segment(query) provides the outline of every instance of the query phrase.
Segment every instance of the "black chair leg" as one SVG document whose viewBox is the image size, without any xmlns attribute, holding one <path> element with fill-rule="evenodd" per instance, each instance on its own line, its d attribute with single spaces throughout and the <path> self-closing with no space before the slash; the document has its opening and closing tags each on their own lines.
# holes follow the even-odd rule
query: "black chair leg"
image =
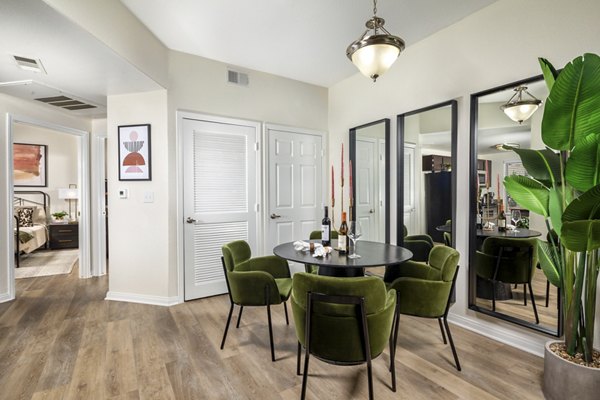
<svg viewBox="0 0 600 400">
<path fill-rule="evenodd" d="M 458 357 L 453 340 L 451 334 L 447 320 L 447 317 L 444 317 L 444 320 L 443 320 L 446 331 L 453 355 L 455 361 L 456 367 L 458 371 L 461 371 L 461 368 Z"/>
<path fill-rule="evenodd" d="M 220 348 L 222 350 L 224 346 L 226 339 L 228 331 L 229 326 L 231 319 L 233 311 L 234 305 L 235 304 L 231 303 L 226 325 Z"/>
<path fill-rule="evenodd" d="M 438 318 L 438 321 L 444 344 L 447 344 L 447 342 L 441 318 Z"/>
<path fill-rule="evenodd" d="M 531 283 L 528 283 L 530 294 L 530 296 L 534 312 L 536 323 L 537 324 L 539 324 L 539 319 L 535 302 L 534 297 L 533 291 L 531 285 Z"/>
<path fill-rule="evenodd" d="M 240 310 L 237 321 L 236 328 L 236 329 L 239 328 L 240 323 L 242 315 L 243 310 L 243 306 L 240 306 Z"/>
<path fill-rule="evenodd" d="M 274 346 L 273 339 L 273 334 L 271 317 L 271 313 L 270 304 L 267 304 L 268 323 L 269 329 L 270 346 L 271 352 L 271 356 L 273 363 L 275 360 Z"/>
<path fill-rule="evenodd" d="M 527 285 L 525 284 L 524 283 L 523 288 L 524 294 L 523 292 L 524 298 L 524 306 L 527 306 Z"/>
<path fill-rule="evenodd" d="M 550 289 L 550 283 L 547 279 L 546 288 L 546 295 L 545 306 L 548 307 L 549 307 L 549 303 Z"/>
<path fill-rule="evenodd" d="M 301 400 L 304 400 L 306 396 L 306 390 L 308 375 L 309 359 L 309 355 L 310 351 L 309 347 L 305 347 L 305 359 L 304 364 L 303 377 L 301 395 Z M 309 343 L 310 337 L 305 337 L 306 343 Z"/>
<path fill-rule="evenodd" d="M 299 375 L 302 373 L 300 372 L 301 366 L 301 346 L 300 342 L 298 342 L 297 351 L 297 375 Z"/>
<path fill-rule="evenodd" d="M 369 396 L 369 400 L 373 400 L 374 399 L 373 392 L 373 387 L 372 368 L 372 363 L 370 357 L 367 361 L 368 384 Z"/>
<path fill-rule="evenodd" d="M 395 392 L 397 391 L 396 384 L 396 380 L 395 359 L 395 344 L 393 338 L 394 334 L 394 330 L 392 326 L 392 331 L 390 335 L 390 339 L 389 343 L 390 349 L 390 366 L 392 382 L 392 391 Z"/>
<path fill-rule="evenodd" d="M 287 303 L 285 302 L 283 302 L 285 314 L 286 322 L 287 325 L 289 325 L 289 320 L 288 316 Z"/>
</svg>

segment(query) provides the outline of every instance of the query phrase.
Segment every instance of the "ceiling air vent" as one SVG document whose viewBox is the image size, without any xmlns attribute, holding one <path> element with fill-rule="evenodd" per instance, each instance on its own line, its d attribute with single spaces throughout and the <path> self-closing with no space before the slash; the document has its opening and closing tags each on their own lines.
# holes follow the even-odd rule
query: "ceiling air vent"
<svg viewBox="0 0 600 400">
<path fill-rule="evenodd" d="M 228 76 L 228 82 L 234 84 L 242 86 L 248 86 L 249 84 L 249 79 L 248 74 L 232 70 L 227 70 Z"/>
<path fill-rule="evenodd" d="M 13 57 L 17 65 L 22 69 L 29 71 L 43 73 L 45 74 L 46 72 L 40 60 L 39 59 L 35 59 L 24 57 L 13 55 Z"/>
<path fill-rule="evenodd" d="M 40 98 L 36 98 L 35 100 L 51 105 L 59 107 L 64 109 L 73 111 L 94 108 L 96 108 L 96 106 L 79 101 L 63 95 L 57 96 Z"/>
</svg>

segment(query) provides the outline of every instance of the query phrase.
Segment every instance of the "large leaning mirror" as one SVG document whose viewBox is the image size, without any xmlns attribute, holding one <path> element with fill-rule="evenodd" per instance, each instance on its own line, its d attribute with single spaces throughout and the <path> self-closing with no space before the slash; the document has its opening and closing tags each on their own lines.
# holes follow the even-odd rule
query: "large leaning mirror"
<svg viewBox="0 0 600 400">
<path fill-rule="evenodd" d="M 505 177 L 514 174 L 526 174 L 519 157 L 514 151 L 507 150 L 506 146 L 528 149 L 543 149 L 544 145 L 541 139 L 541 121 L 543 114 L 543 103 L 549 93 L 541 75 L 477 93 L 471 95 L 470 234 L 469 281 L 469 307 L 474 310 L 552 335 L 558 336 L 561 332 L 558 294 L 556 288 L 550 286 L 537 261 L 537 240 L 546 240 L 548 234 L 543 218 L 522 207 L 507 195 L 502 182 Z M 517 92 L 516 88 L 526 88 L 525 98 L 532 96 L 543 102 L 528 120 L 514 122 L 501 107 Z"/>
<path fill-rule="evenodd" d="M 398 116 L 398 167 L 398 189 L 397 200 L 398 220 L 397 243 L 413 251 L 413 260 L 428 261 L 429 252 L 434 245 L 454 246 L 453 222 L 455 218 L 456 164 L 457 102 L 453 100 L 403 114 Z"/>
<path fill-rule="evenodd" d="M 383 119 L 350 129 L 349 134 L 350 143 L 349 156 L 352 163 L 353 183 L 352 189 L 353 193 L 354 205 L 350 219 L 360 221 L 363 233 L 360 240 L 364 240 L 390 243 L 389 208 L 389 194 L 390 178 L 389 174 L 390 134 L 390 119 Z"/>
</svg>

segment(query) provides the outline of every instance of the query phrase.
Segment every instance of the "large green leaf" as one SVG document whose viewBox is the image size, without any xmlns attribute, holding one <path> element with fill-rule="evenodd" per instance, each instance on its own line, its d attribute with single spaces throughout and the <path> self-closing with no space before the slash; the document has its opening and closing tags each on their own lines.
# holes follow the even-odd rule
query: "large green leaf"
<svg viewBox="0 0 600 400">
<path fill-rule="evenodd" d="M 553 149 L 570 151 L 579 140 L 591 133 L 600 132 L 600 57 L 594 54 L 586 54 L 575 59 L 564 68 L 559 74 L 546 101 L 542 123 L 542 138 L 545 144 Z"/>
<path fill-rule="evenodd" d="M 528 177 L 516 175 L 505 177 L 504 185 L 511 198 L 517 202 L 522 207 L 548 218 L 549 190 L 544 185 Z"/>
<path fill-rule="evenodd" d="M 566 222 L 563 221 L 562 232 L 560 239 L 563 246 L 572 251 L 579 252 L 589 251 L 600 248 L 600 220 L 578 220 L 580 221 Z"/>
<path fill-rule="evenodd" d="M 530 176 L 539 181 L 549 181 L 552 183 L 561 181 L 560 174 L 560 157 L 558 153 L 556 153 L 549 149 L 539 150 L 523 149 L 507 146 L 503 146 L 506 148 L 515 151 L 520 157 L 524 167 Z"/>
<path fill-rule="evenodd" d="M 596 185 L 578 197 L 572 200 L 563 213 L 562 219 L 563 223 L 582 220 L 600 220 L 600 185 Z"/>
<path fill-rule="evenodd" d="M 549 91 L 551 91 L 557 77 L 558 73 L 551 63 L 547 59 L 543 58 L 538 58 L 547 87 Z"/>
<path fill-rule="evenodd" d="M 600 134 L 591 134 L 578 141 L 573 149 L 567 162 L 565 175 L 567 182 L 577 190 L 584 192 L 596 185 L 600 184 Z"/>
<path fill-rule="evenodd" d="M 559 236 L 560 236 L 562 228 L 562 217 L 564 208 L 563 204 L 562 191 L 562 186 L 556 186 L 549 190 L 549 211 L 552 227 Z"/>
<path fill-rule="evenodd" d="M 559 270 L 556 264 L 555 260 L 555 256 L 554 252 L 556 251 L 551 244 L 540 240 L 538 240 L 538 254 L 540 265 L 545 275 L 550 283 L 556 287 L 560 287 L 560 281 Z"/>
</svg>

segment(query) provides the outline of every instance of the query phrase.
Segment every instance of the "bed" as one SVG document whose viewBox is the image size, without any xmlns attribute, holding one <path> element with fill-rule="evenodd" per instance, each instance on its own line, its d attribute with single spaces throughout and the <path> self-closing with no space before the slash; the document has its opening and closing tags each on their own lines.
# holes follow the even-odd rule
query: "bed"
<svg viewBox="0 0 600 400">
<path fill-rule="evenodd" d="M 15 249 L 16 267 L 20 267 L 20 258 L 22 253 L 28 254 L 42 247 L 48 248 L 48 214 L 50 207 L 50 199 L 47 193 L 40 191 L 14 191 L 15 195 L 13 203 L 15 226 Z M 26 196 L 28 197 L 20 197 L 16 195 Z"/>
</svg>

